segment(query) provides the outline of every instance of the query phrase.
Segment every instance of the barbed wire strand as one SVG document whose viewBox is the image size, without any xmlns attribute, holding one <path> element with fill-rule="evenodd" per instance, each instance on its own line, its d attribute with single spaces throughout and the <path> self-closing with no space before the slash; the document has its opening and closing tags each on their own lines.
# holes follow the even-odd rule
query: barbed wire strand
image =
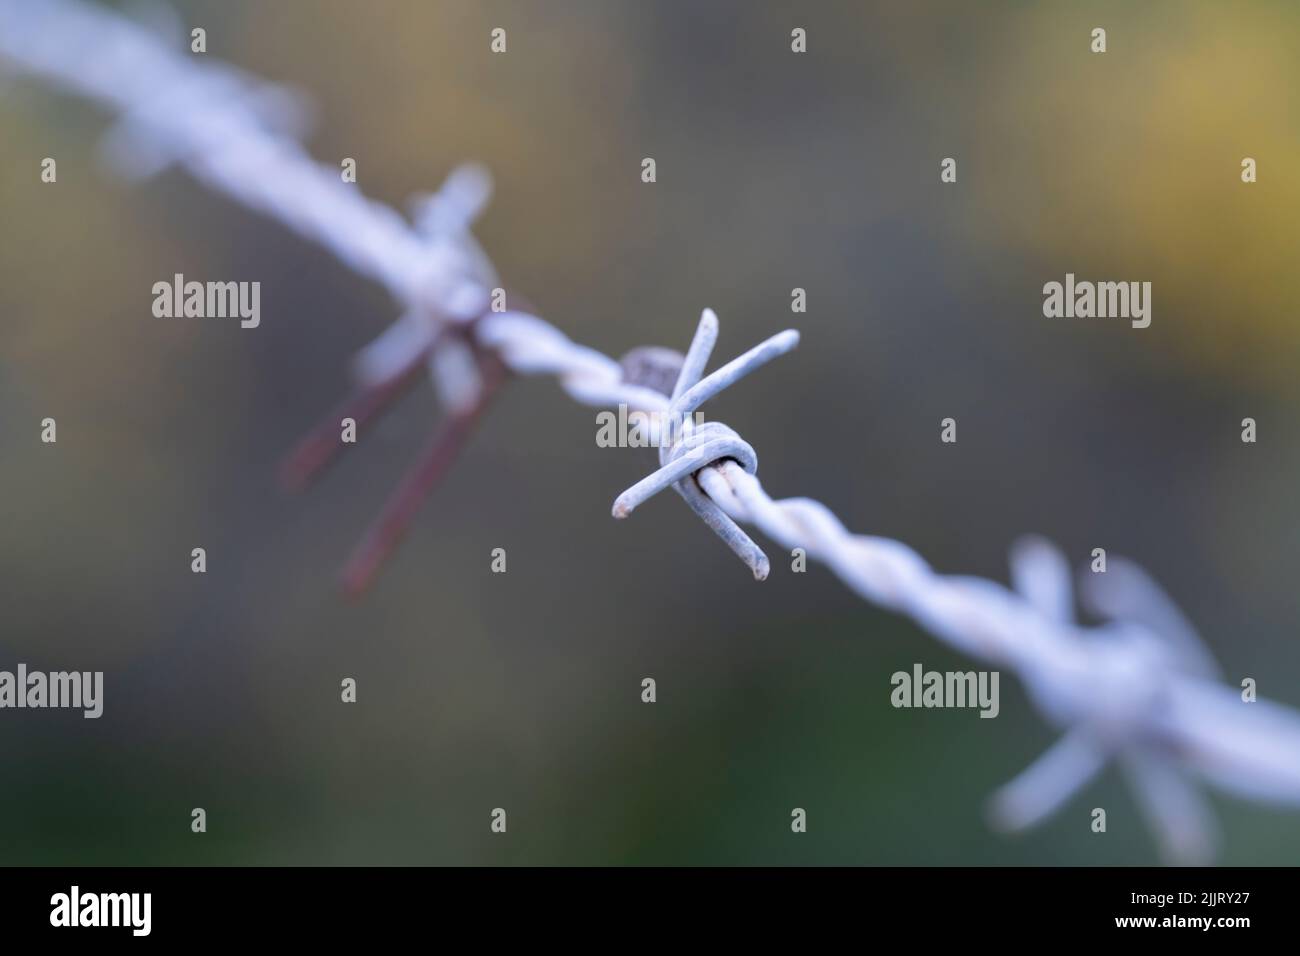
<svg viewBox="0 0 1300 956">
<path fill-rule="evenodd" d="M 659 448 L 661 469 L 617 498 L 613 513 L 622 518 L 653 493 L 671 486 L 761 579 L 771 564 L 738 525 L 751 525 L 785 549 L 803 549 L 867 602 L 907 616 L 950 647 L 987 664 L 1017 672 L 1034 704 L 1064 735 L 1045 754 L 993 796 L 990 818 L 1006 830 L 1028 828 L 1057 810 L 1113 760 L 1125 773 L 1168 861 L 1208 862 L 1218 841 L 1213 816 L 1194 782 L 1198 778 L 1238 797 L 1294 807 L 1300 804 L 1300 714 L 1276 703 L 1250 700 L 1220 680 L 1213 659 L 1175 604 L 1138 565 L 1113 557 L 1106 573 L 1080 575 L 1077 601 L 1106 624 L 1084 628 L 1077 623 L 1071 573 L 1063 554 L 1042 538 L 1023 539 L 1011 551 L 1012 588 L 981 578 L 936 574 L 916 552 L 897 540 L 851 533 L 825 505 L 808 498 L 773 499 L 762 489 L 753 448 L 722 423 L 665 430 L 714 394 L 797 345 L 797 332 L 782 332 L 710 375 L 702 374 L 718 332 L 716 316 L 706 309 L 671 395 L 627 376 L 620 362 L 572 341 L 550 323 L 524 310 L 490 311 L 496 272 L 468 229 L 491 195 L 490 177 L 478 166 L 460 167 L 435 194 L 415 198 L 410 221 L 308 155 L 296 139 L 308 126 L 303 98 L 205 56 L 200 59 L 138 20 L 71 0 L 0 0 L 0 64 L 102 104 L 120 117 L 101 145 L 103 156 L 118 173 L 137 179 L 177 162 L 205 184 L 324 246 L 349 267 L 386 287 L 404 310 L 397 322 L 359 354 L 355 370 L 371 401 L 387 400 L 415 366 L 424 363 L 455 421 L 472 417 L 496 382 L 485 383 L 471 351 L 488 350 L 515 374 L 552 376 L 580 404 L 645 413 L 636 426 Z M 317 440 L 297 463 L 305 476 L 331 454 Z M 417 487 L 399 495 L 394 507 L 408 509 Z"/>
</svg>

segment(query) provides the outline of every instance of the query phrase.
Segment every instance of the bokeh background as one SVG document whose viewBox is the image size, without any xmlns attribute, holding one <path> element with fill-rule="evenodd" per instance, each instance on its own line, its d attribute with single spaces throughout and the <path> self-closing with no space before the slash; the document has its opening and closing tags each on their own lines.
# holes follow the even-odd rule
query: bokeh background
<svg viewBox="0 0 1300 956">
<path fill-rule="evenodd" d="M 1006 673 L 1000 718 L 889 707 L 892 671 L 974 667 L 907 621 L 859 602 L 820 567 L 796 576 L 775 548 L 773 577 L 760 585 L 672 495 L 616 524 L 609 503 L 653 464 L 648 452 L 596 448 L 594 416 L 545 379 L 513 382 L 370 595 L 351 604 L 336 589 L 336 571 L 437 420 L 432 390 L 420 387 L 307 495 L 288 497 L 275 484 L 277 461 L 346 391 L 350 356 L 397 315 L 385 293 L 291 233 L 170 171 L 137 187 L 115 180 L 95 159 L 105 116 L 25 79 L 0 81 L 0 666 L 106 671 L 106 713 L 5 711 L 0 717 L 0 862 L 30 864 L 794 864 L 1128 864 L 1156 862 L 1156 850 L 1121 777 L 1111 771 L 1036 832 L 1007 838 L 985 825 L 986 797 L 1055 738 Z M 365 192 L 398 205 L 468 158 L 492 168 L 498 191 L 477 232 L 507 281 L 571 336 L 615 356 L 641 343 L 684 348 L 704 305 L 722 317 L 721 360 L 790 324 L 804 332 L 801 347 L 709 406 L 757 447 L 767 489 L 827 501 L 853 529 L 904 539 L 942 571 L 1006 579 L 1006 550 L 1022 532 L 1043 532 L 1083 563 L 1094 546 L 1144 562 L 1199 626 L 1233 683 L 1252 675 L 1263 695 L 1300 707 L 1297 307 L 1300 9 L 1293 4 L 1103 3 L 461 2 L 178 2 L 183 24 L 206 27 L 210 55 L 310 93 L 319 113 L 308 148 L 324 162 L 355 156 Z M 153 318 L 150 287 L 173 275 L 262 281 L 262 326 Z M 1154 282 L 1153 325 L 1041 316 L 1041 285 L 1065 275 Z M 1218 797 L 1227 864 L 1290 864 L 1300 852 L 1300 816 Z M 958 445 L 938 442 L 942 417 L 959 419 Z M 489 811 L 508 809 L 509 835 L 489 834 Z M 58 158 L 58 186 L 39 183 L 42 157 Z M 489 55 L 488 32 L 507 28 L 509 53 Z M 1108 834 L 1089 832 L 1091 807 L 1108 808 Z M 1092 27 L 1108 29 L 1109 53 L 1088 52 Z M 958 185 L 937 180 L 945 156 L 959 159 Z M 1241 157 L 1259 160 L 1259 183 L 1240 183 Z M 809 833 L 790 833 L 791 807 L 808 809 Z M 342 677 L 358 679 L 358 704 L 339 703 Z M 808 289 L 808 314 L 790 315 L 793 286 Z M 58 445 L 38 441 L 43 417 L 58 419 Z M 808 30 L 809 53 L 789 53 L 792 27 Z M 488 572 L 493 547 L 508 549 L 508 574 Z M 190 808 L 207 809 L 209 833 L 190 833 Z M 1238 440 L 1244 416 L 1258 419 L 1258 445 Z M 640 183 L 641 157 L 657 158 L 658 183 Z M 640 703 L 642 677 L 658 680 L 658 704 Z M 189 572 L 195 546 L 208 549 L 208 574 Z"/>
</svg>

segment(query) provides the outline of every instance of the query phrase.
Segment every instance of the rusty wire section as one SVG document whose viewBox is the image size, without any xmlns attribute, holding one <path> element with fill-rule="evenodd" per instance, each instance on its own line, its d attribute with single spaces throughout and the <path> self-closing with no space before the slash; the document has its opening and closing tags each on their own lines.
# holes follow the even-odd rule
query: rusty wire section
<svg viewBox="0 0 1300 956">
<path fill-rule="evenodd" d="M 629 374 L 616 360 L 578 344 L 529 310 L 490 311 L 497 275 L 469 231 L 491 192 L 490 178 L 479 166 L 456 169 L 437 193 L 415 199 L 410 220 L 341 180 L 338 169 L 315 162 L 297 142 L 307 115 L 302 99 L 223 64 L 184 53 L 183 38 L 75 0 L 0 0 L 0 65 L 101 103 L 119 117 L 103 144 L 104 157 L 124 175 L 139 176 L 179 163 L 198 180 L 331 250 L 344 264 L 387 287 L 400 306 L 400 318 L 356 359 L 357 393 L 345 407 L 368 419 L 426 368 L 448 411 L 448 421 L 396 493 L 344 573 L 350 588 L 364 587 L 452 456 L 505 373 L 552 376 L 579 403 L 681 416 L 798 343 L 797 332 L 784 331 L 706 376 L 704 370 L 718 333 L 717 318 L 706 309 L 671 393 Z M 658 443 L 661 468 L 617 497 L 613 514 L 623 518 L 650 496 L 671 486 L 761 580 L 770 562 L 739 524 L 753 525 L 783 549 L 802 548 L 870 603 L 904 614 L 949 646 L 992 666 L 1016 671 L 1041 713 L 1064 733 L 1057 744 L 992 797 L 991 819 L 1006 829 L 1028 828 L 1060 807 L 1112 760 L 1127 774 L 1167 860 L 1206 862 L 1217 844 L 1215 823 L 1196 780 L 1249 799 L 1292 806 L 1300 805 L 1300 715 L 1268 701 L 1246 703 L 1235 688 L 1221 681 L 1213 659 L 1176 606 L 1136 564 L 1113 559 L 1107 573 L 1080 577 L 1078 603 L 1108 623 L 1088 629 L 1077 624 L 1070 569 L 1060 551 L 1042 539 L 1024 539 L 1011 551 L 1012 588 L 980 578 L 937 575 L 915 551 L 898 541 L 850 533 L 827 507 L 808 498 L 771 499 L 758 480 L 756 453 L 733 429 L 713 422 Z M 287 483 L 301 486 L 339 450 L 335 427 L 330 422 L 301 445 L 284 466 Z"/>
</svg>

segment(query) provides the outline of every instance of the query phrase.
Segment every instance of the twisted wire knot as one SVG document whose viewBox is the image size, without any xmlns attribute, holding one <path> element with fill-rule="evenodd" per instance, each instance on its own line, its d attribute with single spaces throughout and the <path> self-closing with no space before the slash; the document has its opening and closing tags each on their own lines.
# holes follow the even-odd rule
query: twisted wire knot
<svg viewBox="0 0 1300 956">
<path fill-rule="evenodd" d="M 691 470 L 692 476 L 704 467 L 717 464 L 727 460 L 735 460 L 748 474 L 757 474 L 757 456 L 752 446 L 743 440 L 735 430 L 725 424 L 714 421 L 693 425 L 688 417 L 677 432 L 669 434 L 674 439 L 662 459 L 665 466 L 686 462 L 693 463 Z M 661 442 L 661 450 L 667 447 Z"/>
<path fill-rule="evenodd" d="M 703 311 L 697 331 L 677 377 L 667 413 L 667 434 L 658 441 L 660 468 L 619 495 L 613 505 L 613 517 L 625 518 L 642 502 L 671 486 L 703 521 L 740 557 L 759 581 L 767 577 L 771 564 L 761 549 L 703 489 L 697 477 L 706 469 L 718 470 L 725 462 L 734 461 L 749 475 L 757 472 L 757 457 L 754 449 L 729 427 L 716 421 L 694 425 L 689 417 L 701 404 L 758 368 L 794 348 L 799 342 L 799 332 L 789 329 L 771 337 L 703 378 L 701 377 L 718 335 L 718 319 L 710 308 Z"/>
</svg>

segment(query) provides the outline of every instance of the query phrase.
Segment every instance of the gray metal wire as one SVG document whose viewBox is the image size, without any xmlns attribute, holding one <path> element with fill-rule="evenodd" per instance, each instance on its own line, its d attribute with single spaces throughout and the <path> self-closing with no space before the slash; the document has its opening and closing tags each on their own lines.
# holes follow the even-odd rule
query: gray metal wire
<svg viewBox="0 0 1300 956">
<path fill-rule="evenodd" d="M 992 820 L 1009 829 L 1028 827 L 1054 812 L 1112 760 L 1124 770 L 1167 858 L 1180 863 L 1208 860 L 1216 842 L 1214 819 L 1194 781 L 1200 779 L 1238 797 L 1293 806 L 1300 804 L 1300 714 L 1272 702 L 1245 702 L 1236 689 L 1221 682 L 1212 658 L 1172 600 L 1136 564 L 1112 558 L 1107 573 L 1081 576 L 1078 600 L 1107 624 L 1086 628 L 1076 623 L 1070 570 L 1062 554 L 1042 538 L 1024 539 L 1011 550 L 1012 588 L 981 578 L 939 575 L 903 542 L 849 532 L 825 505 L 807 498 L 772 499 L 761 486 L 754 449 L 725 424 L 709 423 L 658 442 L 661 468 L 617 497 L 613 514 L 623 518 L 652 495 L 671 486 L 761 580 L 771 563 L 740 525 L 751 525 L 785 549 L 802 548 L 865 600 L 909 617 L 947 645 L 987 664 L 1016 671 L 1039 711 L 1064 733 L 1058 743 L 993 796 Z M 434 383 L 452 406 L 468 404 L 480 386 L 473 364 L 456 357 L 465 337 L 439 335 L 457 327 L 519 374 L 552 376 L 580 404 L 662 413 L 672 422 L 798 343 L 798 332 L 781 332 L 708 375 L 703 374 L 718 333 L 717 318 L 705 309 L 671 396 L 626 377 L 619 362 L 568 339 L 557 327 L 526 311 L 487 312 L 497 275 L 468 230 L 490 194 L 490 179 L 478 166 L 457 169 L 438 193 L 416 200 L 413 223 L 341 180 L 337 169 L 316 163 L 294 138 L 306 121 L 301 99 L 212 60 L 190 56 L 136 21 L 71 0 L 0 0 L 0 63 L 101 103 L 121 117 L 105 141 L 105 155 L 123 174 L 140 175 L 178 162 L 207 185 L 328 248 L 346 265 L 387 287 L 403 310 L 397 322 L 358 356 L 357 372 L 365 382 L 386 382 L 427 354 Z"/>
</svg>

